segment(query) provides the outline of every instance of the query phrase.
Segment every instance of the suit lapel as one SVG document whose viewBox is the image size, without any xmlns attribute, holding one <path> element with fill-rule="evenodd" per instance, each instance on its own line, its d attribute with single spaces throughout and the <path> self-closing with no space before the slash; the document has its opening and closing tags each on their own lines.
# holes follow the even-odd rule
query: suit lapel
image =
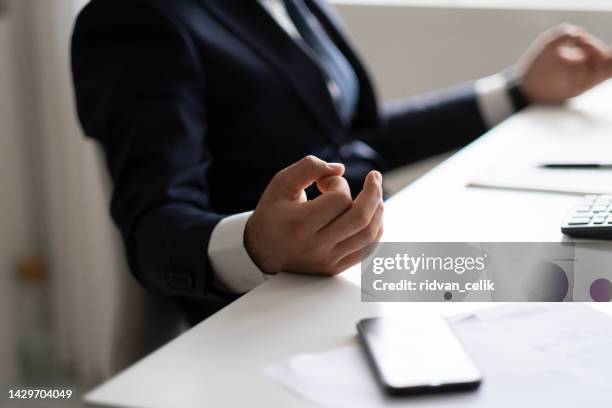
<svg viewBox="0 0 612 408">
<path fill-rule="evenodd" d="M 376 93 L 366 69 L 361 62 L 361 58 L 357 54 L 344 30 L 344 25 L 335 9 L 324 0 L 304 0 L 325 29 L 332 40 L 347 59 L 353 68 L 358 78 L 360 87 L 360 95 L 356 113 L 354 127 L 359 129 L 377 126 L 379 121 L 379 116 Z"/>
<path fill-rule="evenodd" d="M 339 131 L 341 123 L 332 99 L 327 89 L 325 80 L 321 71 L 315 63 L 273 19 L 265 9 L 255 0 L 205 0 L 200 2 L 228 28 L 229 28 L 283 76 L 287 78 L 299 96 L 321 124 L 335 143 L 341 143 Z"/>
</svg>

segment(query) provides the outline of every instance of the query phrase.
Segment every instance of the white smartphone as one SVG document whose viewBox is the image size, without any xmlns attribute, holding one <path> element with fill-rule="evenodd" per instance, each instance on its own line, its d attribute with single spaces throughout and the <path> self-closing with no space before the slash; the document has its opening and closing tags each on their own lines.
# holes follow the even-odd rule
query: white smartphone
<svg viewBox="0 0 612 408">
<path fill-rule="evenodd" d="M 451 391 L 473 390 L 479 387 L 482 381 L 481 373 L 469 356 L 445 319 L 439 316 L 398 317 L 373 318 L 361 320 L 357 326 L 360 340 L 366 351 L 378 380 L 385 390 L 391 394 L 416 394 Z"/>
</svg>

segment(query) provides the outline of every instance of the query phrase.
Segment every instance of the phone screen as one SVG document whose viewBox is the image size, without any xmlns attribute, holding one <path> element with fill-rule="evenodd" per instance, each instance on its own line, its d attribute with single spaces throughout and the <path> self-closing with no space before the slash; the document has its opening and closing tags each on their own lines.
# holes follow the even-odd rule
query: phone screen
<svg viewBox="0 0 612 408">
<path fill-rule="evenodd" d="M 370 358 L 379 381 L 389 393 L 415 393 L 475 389 L 481 384 L 481 374 L 446 321 L 440 316 L 416 316 L 414 317 L 393 317 L 365 319 L 359 322 L 357 326 L 360 338 Z"/>
</svg>

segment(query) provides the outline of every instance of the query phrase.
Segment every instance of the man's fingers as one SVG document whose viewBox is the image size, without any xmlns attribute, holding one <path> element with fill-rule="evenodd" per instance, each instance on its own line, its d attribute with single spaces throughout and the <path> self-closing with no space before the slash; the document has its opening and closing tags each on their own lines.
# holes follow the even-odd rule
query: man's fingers
<svg viewBox="0 0 612 408">
<path fill-rule="evenodd" d="M 289 199 L 295 199 L 301 194 L 303 190 L 319 179 L 330 176 L 341 176 L 344 172 L 344 165 L 337 163 L 328 163 L 314 156 L 310 155 L 277 173 L 270 183 L 270 188 L 274 194 L 285 197 Z"/>
<path fill-rule="evenodd" d="M 382 177 L 378 171 L 372 171 L 367 176 L 362 190 L 349 210 L 343 214 L 336 220 L 321 231 L 327 241 L 336 243 L 346 239 L 369 225 L 372 218 L 382 200 Z"/>
<path fill-rule="evenodd" d="M 566 47 L 562 46 L 556 50 L 563 63 L 569 66 L 574 68 L 581 69 L 586 68 L 586 64 L 589 58 L 584 49 L 576 47 Z"/>
<path fill-rule="evenodd" d="M 384 205 L 380 203 L 369 225 L 358 232 L 356 234 L 337 244 L 337 249 L 340 253 L 345 255 L 362 249 L 375 242 L 383 223 Z"/>
<path fill-rule="evenodd" d="M 562 25 L 553 31 L 553 38 L 550 43 L 554 50 L 563 45 L 569 46 L 579 50 L 578 55 L 581 51 L 591 62 L 603 61 L 610 57 L 610 50 L 605 43 L 595 36 L 589 33 L 584 28 L 568 25 Z"/>
<path fill-rule="evenodd" d="M 583 45 L 587 58 L 587 62 L 590 74 L 588 80 L 587 86 L 594 86 L 609 78 L 610 74 L 610 62 L 612 59 L 607 49 L 593 41 L 586 41 Z"/>
<path fill-rule="evenodd" d="M 544 34 L 544 38 L 551 46 L 556 47 L 569 43 L 572 44 L 579 40 L 582 35 L 583 37 L 586 33 L 585 29 L 568 23 L 564 23 L 548 31 Z"/>
<path fill-rule="evenodd" d="M 595 68 L 600 65 L 610 57 L 609 51 L 607 49 L 604 44 L 599 42 L 596 38 L 590 35 L 586 35 L 579 40 L 576 44 L 575 47 L 583 51 L 587 57 L 589 63 Z"/>
<path fill-rule="evenodd" d="M 381 226 L 374 241 L 374 243 L 352 253 L 341 259 L 337 264 L 335 270 L 339 271 L 338 273 L 342 272 L 366 258 L 376 249 L 378 245 L 376 243 L 381 239 L 383 232 L 383 227 Z"/>
<path fill-rule="evenodd" d="M 574 47 L 560 51 L 561 57 L 574 68 L 573 79 L 582 92 L 600 83 L 609 78 L 612 74 L 612 54 L 605 44 L 595 37 L 589 34 L 585 34 L 575 43 Z"/>
<path fill-rule="evenodd" d="M 353 203 L 349 186 L 346 180 L 340 176 L 331 176 L 318 181 L 319 188 L 324 194 L 304 204 L 304 206 L 307 210 L 307 216 L 310 224 L 315 231 L 322 229 L 349 209 Z"/>
<path fill-rule="evenodd" d="M 593 64 L 593 68 L 595 69 L 598 76 L 598 83 L 612 77 L 612 46 L 607 45 L 597 37 L 590 35 L 584 41 L 584 45 L 587 50 L 590 50 L 589 54 L 595 61 Z"/>
<path fill-rule="evenodd" d="M 350 189 L 346 181 L 347 180 L 340 176 L 329 176 L 320 179 L 316 181 L 319 192 L 324 193 L 330 191 L 335 191 L 348 192 L 350 195 Z"/>
<path fill-rule="evenodd" d="M 594 35 L 588 33 L 580 37 L 582 38 L 579 41 L 584 43 L 589 44 L 595 48 L 599 53 L 602 57 L 606 57 L 610 56 L 610 50 L 608 46 L 599 38 Z"/>
</svg>

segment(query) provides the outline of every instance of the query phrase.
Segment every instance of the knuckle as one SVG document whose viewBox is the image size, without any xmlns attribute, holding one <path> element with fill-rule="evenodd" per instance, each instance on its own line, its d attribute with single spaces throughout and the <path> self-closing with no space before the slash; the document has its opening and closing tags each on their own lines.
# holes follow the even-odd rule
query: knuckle
<svg viewBox="0 0 612 408">
<path fill-rule="evenodd" d="M 378 237 L 379 225 L 375 224 L 371 224 L 368 228 L 368 239 L 369 243 L 370 243 L 376 240 L 377 235 Z"/>
<path fill-rule="evenodd" d="M 316 156 L 312 155 L 306 155 L 301 161 L 303 164 L 311 166 L 314 165 L 318 164 L 320 161 Z"/>
<path fill-rule="evenodd" d="M 272 178 L 270 183 L 273 184 L 284 184 L 286 179 L 287 173 L 287 169 L 283 169 L 283 170 L 278 171 Z"/>
<path fill-rule="evenodd" d="M 557 29 L 553 31 L 556 35 L 562 38 L 568 39 L 579 35 L 585 31 L 582 27 L 569 23 L 562 23 Z"/>
<path fill-rule="evenodd" d="M 367 227 L 370 223 L 370 219 L 368 213 L 363 209 L 358 209 L 355 213 L 355 221 L 358 227 L 363 228 Z"/>
<path fill-rule="evenodd" d="M 547 42 L 553 41 L 557 39 L 562 40 L 569 38 L 571 30 L 570 25 L 566 23 L 562 23 L 542 33 L 542 34 L 538 37 Z"/>
<path fill-rule="evenodd" d="M 378 242 L 381 238 L 384 232 L 384 226 L 381 224 L 378 229 L 376 233 L 376 235 L 374 239 L 374 242 Z"/>
<path fill-rule="evenodd" d="M 361 245 L 368 245 L 375 241 L 376 237 L 378 233 L 378 226 L 373 223 L 371 223 L 367 228 L 363 230 L 360 241 Z"/>
<path fill-rule="evenodd" d="M 338 207 L 342 209 L 346 209 L 350 207 L 351 206 L 353 202 L 351 197 L 347 194 L 342 193 L 338 192 L 339 193 L 333 193 L 333 199 L 334 203 L 336 203 Z"/>
<path fill-rule="evenodd" d="M 375 198 L 380 200 L 382 197 L 382 186 L 377 183 L 373 183 L 368 186 L 366 186 L 366 190 L 368 197 Z"/>
</svg>

